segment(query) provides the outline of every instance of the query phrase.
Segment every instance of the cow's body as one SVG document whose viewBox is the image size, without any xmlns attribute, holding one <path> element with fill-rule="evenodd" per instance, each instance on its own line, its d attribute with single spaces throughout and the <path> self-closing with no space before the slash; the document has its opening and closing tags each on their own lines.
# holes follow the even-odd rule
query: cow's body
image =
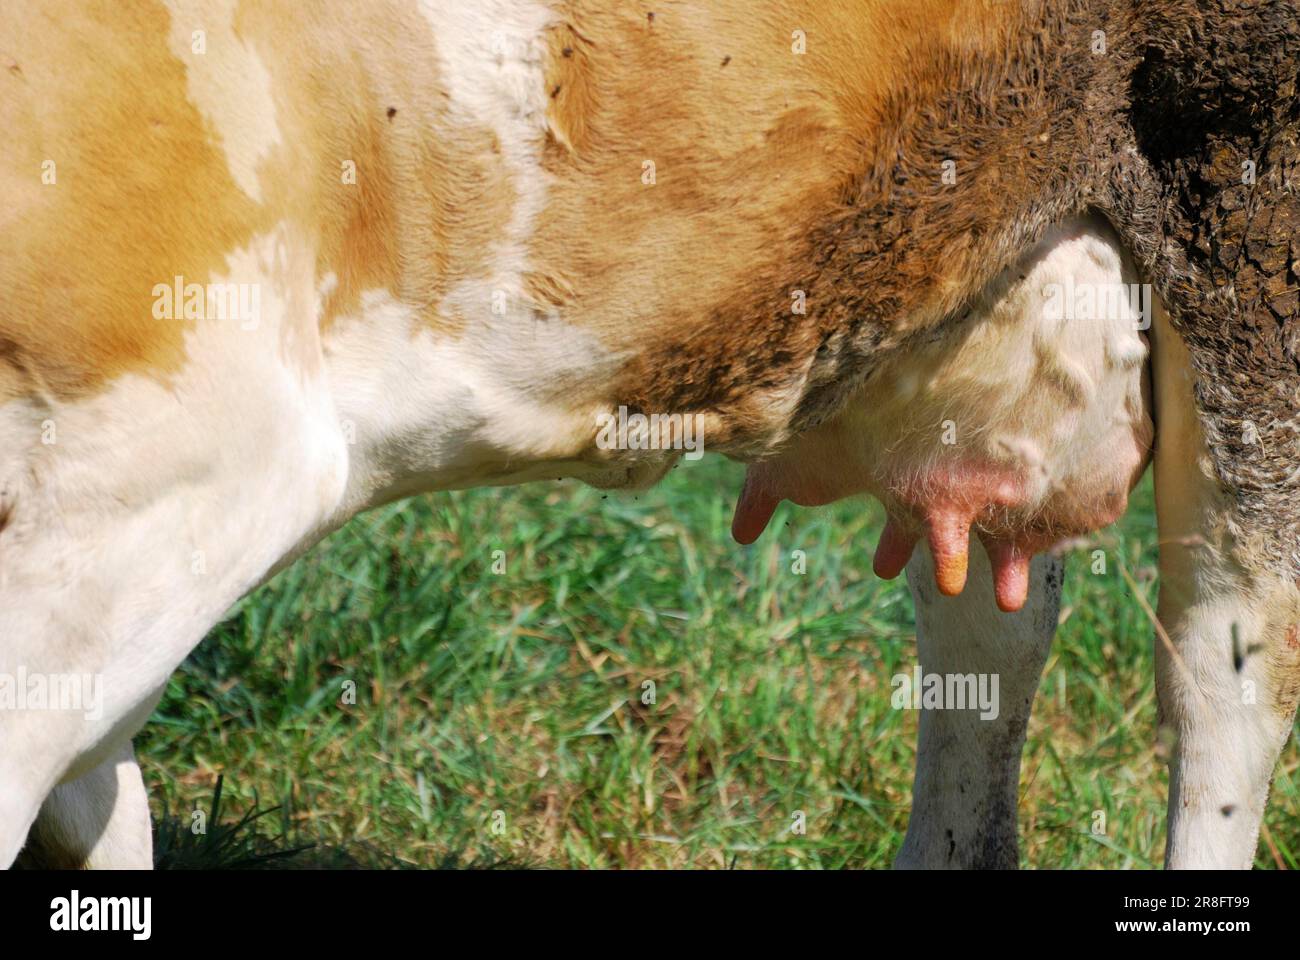
<svg viewBox="0 0 1300 960">
<path fill-rule="evenodd" d="M 0 863 L 12 861 L 39 809 L 49 843 L 95 862 L 117 859 L 141 819 L 112 798 L 140 796 L 122 747 L 148 715 L 168 675 L 231 603 L 357 511 L 413 492 L 571 476 L 604 486 L 645 485 L 673 464 L 675 451 L 606 449 L 597 418 L 618 409 L 701 416 L 707 448 L 765 463 L 752 474 L 737 532 L 756 535 L 775 497 L 813 502 L 864 490 L 885 498 L 893 519 L 876 566 L 895 575 L 926 535 L 941 593 L 961 591 L 972 522 L 992 557 L 958 599 L 927 594 L 924 550 L 912 559 L 924 661 L 964 662 L 955 625 L 988 610 L 971 647 L 1031 698 L 1044 652 L 1060 572 L 1031 553 L 1114 519 L 1150 451 L 1144 344 L 1124 315 L 1092 337 L 1038 323 L 1026 283 L 1089 276 L 1094 284 L 1151 279 L 1182 328 L 1157 311 L 1153 342 L 1162 531 L 1165 623 L 1186 658 L 1162 661 L 1162 705 L 1184 737 L 1171 804 L 1171 863 L 1249 864 L 1274 758 L 1298 698 L 1295 291 L 1295 67 L 1300 27 L 1292 4 L 1258 3 L 1253 11 L 1113 2 L 616 2 L 144 0 L 67 6 L 17 2 L 0 7 L 0 192 L 0 671 L 102 676 L 100 713 L 0 713 Z M 1014 863 L 1014 781 L 1028 705 L 997 724 L 945 730 L 942 716 L 923 723 L 917 807 L 903 863 Z M 971 770 L 993 829 L 945 797 L 944 751 Z M 258 308 L 224 320 L 184 310 L 190 283 Z M 979 442 L 924 450 L 936 416 Z M 1062 415 L 991 401 L 1011 389 L 1058 401 Z M 938 835 L 945 817 L 970 827 L 957 861 Z M 1245 760 L 1222 756 L 1222 739 L 1250 742 Z M 1262 652 L 1234 668 L 1231 643 Z M 1251 189 L 1239 190 L 1243 160 L 1258 167 Z M 1162 113 L 1179 118 L 1178 134 L 1161 138 Z M 1212 70 L 1191 68 L 1213 46 Z"/>
</svg>

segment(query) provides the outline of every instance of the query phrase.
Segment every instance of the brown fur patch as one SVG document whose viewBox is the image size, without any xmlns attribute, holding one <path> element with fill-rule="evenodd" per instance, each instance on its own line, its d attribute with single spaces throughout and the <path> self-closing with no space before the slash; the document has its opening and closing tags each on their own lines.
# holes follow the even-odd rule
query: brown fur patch
<svg viewBox="0 0 1300 960">
<path fill-rule="evenodd" d="M 1114 0 L 1030 0 L 1014 3 L 771 0 L 635 3 L 556 0 L 547 45 L 547 206 L 536 220 L 525 287 L 535 304 L 594 334 L 623 360 L 615 375 L 563 389 L 582 400 L 655 412 L 711 414 L 711 448 L 752 459 L 829 416 L 895 352 L 961 321 L 970 298 L 1052 224 L 1094 207 L 1107 214 L 1169 306 L 1198 372 L 1197 401 L 1243 563 L 1300 570 L 1300 493 L 1296 473 L 1300 388 L 1298 160 L 1300 13 L 1288 0 L 1173 0 L 1157 5 Z M 316 273 L 340 278 L 321 322 L 356 307 L 361 290 L 378 287 L 425 309 L 430 322 L 455 330 L 465 318 L 439 316 L 436 304 L 457 281 L 486 275 L 519 193 L 493 133 L 452 111 L 434 39 L 413 0 L 319 0 L 293 12 L 273 0 L 243 0 L 237 28 L 270 69 L 285 146 L 258 170 L 273 201 L 256 208 L 232 182 L 224 157 L 185 93 L 184 65 L 165 48 L 166 15 L 160 6 L 93 3 L 67 15 L 42 3 L 12 2 L 0 8 L 0 36 L 9 40 L 0 118 L 14 145 L 0 161 L 0 392 L 83 393 L 126 369 L 170 370 L 180 362 L 182 323 L 159 324 L 148 314 L 150 287 L 179 273 L 200 283 L 252 235 L 287 218 L 316 250 Z M 59 162 L 59 185 L 40 185 L 40 162 Z M 340 183 L 339 162 L 357 161 L 358 185 Z M 1241 183 L 1242 161 L 1256 162 L 1256 183 Z"/>
<path fill-rule="evenodd" d="M 1186 334 L 1200 378 L 1197 396 L 1219 477 L 1236 502 L 1233 521 L 1245 563 L 1300 567 L 1300 494 L 1295 477 L 1298 392 L 1296 302 L 1300 201 L 1296 200 L 1298 15 L 1294 3 L 1184 0 L 1152 7 L 1111 0 L 1042 0 L 1020 4 L 751 4 L 744 7 L 657 3 L 652 25 L 640 9 L 574 1 L 559 10 L 590 44 L 589 147 L 554 165 L 558 180 L 535 247 L 540 272 L 573 296 L 565 312 L 629 353 L 608 400 L 646 411 L 712 413 L 714 448 L 752 458 L 829 416 L 891 353 L 960 319 L 970 297 L 1051 224 L 1095 207 L 1108 215 Z M 1250 157 L 1258 163 L 1258 183 L 1243 191 L 1240 164 Z M 807 56 L 790 55 L 789 32 L 806 27 Z M 640 182 L 642 160 L 655 161 L 656 186 Z M 798 395 L 798 413 L 787 421 L 779 397 Z M 804 291 L 807 316 L 791 312 L 792 291 Z M 941 178 L 946 160 L 954 163 L 955 185 Z"/>
<path fill-rule="evenodd" d="M 326 329 L 339 315 L 357 311 L 362 291 L 379 290 L 422 308 L 427 324 L 449 332 L 460 330 L 464 319 L 439 315 L 436 305 L 457 281 L 486 275 L 517 194 L 493 131 L 456 118 L 448 102 L 442 62 L 428 24 L 411 0 L 378 0 L 358 5 L 339 0 L 317 0 L 307 11 L 295 12 L 276 0 L 243 0 L 238 24 L 270 70 L 286 145 L 263 172 L 292 214 L 316 236 L 316 276 L 336 275 L 339 284 L 326 301 L 319 326 Z M 355 164 L 355 183 L 344 182 L 342 162 Z M 383 43 L 357 44 L 362 36 L 382 38 Z"/>
<path fill-rule="evenodd" d="M 361 291 L 378 288 L 423 308 L 429 323 L 451 331 L 462 321 L 440 315 L 436 304 L 457 280 L 483 276 L 515 202 L 515 189 L 493 133 L 454 117 L 441 88 L 439 58 L 427 23 L 411 0 L 380 0 L 362 5 L 321 0 L 299 10 L 271 0 L 244 0 L 237 9 L 235 31 L 269 70 L 281 144 L 257 167 L 264 203 L 255 203 L 233 180 L 220 138 L 189 98 L 185 60 L 168 49 L 169 12 L 158 2 L 121 5 L 107 0 L 73 8 L 18 0 L 0 8 L 1 51 L 21 67 L 0 73 L 0 119 L 11 147 L 0 156 L 0 401 L 33 393 L 63 400 L 93 392 L 127 371 L 166 376 L 185 363 L 183 337 L 191 322 L 153 318 L 153 286 L 179 277 L 202 285 L 225 269 L 227 256 L 259 234 L 284 225 L 300 244 L 316 251 L 315 276 L 338 278 L 318 323 L 357 309 Z M 286 323 L 290 354 L 310 365 L 318 355 L 310 290 L 293 290 L 293 302 L 310 328 Z M 57 183 L 41 184 L 43 161 L 54 160 Z M 344 182 L 342 162 L 355 164 L 355 183 Z M 312 278 L 295 267 L 293 282 L 308 285 Z M 383 44 L 356 44 L 361 35 L 383 38 Z"/>
<path fill-rule="evenodd" d="M 566 320 L 596 331 L 613 348 L 632 355 L 610 392 L 610 400 L 657 411 L 712 408 L 722 413 L 723 442 L 772 429 L 772 391 L 800 380 L 808 370 L 821 332 L 790 312 L 798 282 L 812 259 L 819 224 L 843 205 L 862 158 L 862 146 L 875 135 L 889 88 L 909 58 L 924 59 L 928 46 L 955 42 L 972 47 L 1006 11 L 964 16 L 958 3 L 916 4 L 903 16 L 861 3 L 656 4 L 651 22 L 640 7 L 581 1 L 556 6 L 563 23 L 552 45 L 552 76 L 575 75 L 567 61 L 578 60 L 582 69 L 571 101 L 561 85 L 554 120 L 563 130 L 582 130 L 585 146 L 577 148 L 577 137 L 559 133 L 556 138 L 572 148 L 548 158 L 553 180 L 532 251 L 544 288 L 572 292 L 564 305 Z"/>
<path fill-rule="evenodd" d="M 611 391 L 611 400 L 646 410 L 715 412 L 721 428 L 711 440 L 734 453 L 753 455 L 830 413 L 886 349 L 902 344 L 913 329 L 947 317 L 1029 240 L 1038 221 L 1018 222 L 1030 205 L 1026 182 L 1060 196 L 1040 226 L 1083 208 L 1068 186 L 1082 137 L 1055 135 L 1057 102 L 1040 72 L 1024 78 L 1015 72 L 1041 55 L 1053 23 L 1012 35 L 1018 5 L 930 3 L 907 5 L 766 3 L 735 7 L 660 4 L 652 29 L 633 8 L 614 13 L 598 3 L 569 3 L 560 10 L 590 44 L 590 147 L 561 167 L 535 249 L 541 270 L 575 295 L 565 314 L 626 349 L 631 330 L 637 344 Z M 804 395 L 803 411 L 795 424 L 782 423 L 777 396 L 791 391 Z M 1101 67 L 1080 57 L 1057 65 L 1089 75 Z M 942 183 L 944 160 L 957 163 L 957 186 Z M 655 185 L 641 181 L 643 162 L 654 162 Z M 791 310 L 799 290 L 808 302 L 806 317 Z M 795 30 L 807 44 L 805 55 L 791 50 Z"/>
<path fill-rule="evenodd" d="M 1280 716 L 1288 719 L 1294 716 L 1300 699 L 1300 625 L 1293 623 L 1285 628 L 1285 632 L 1280 640 L 1270 644 L 1267 655 L 1271 680 L 1277 690 L 1270 704 Z"/>
<path fill-rule="evenodd" d="M 159 4 L 146 2 L 126 6 L 105 0 L 75 7 L 17 0 L 0 5 L 0 36 L 22 70 L 0 73 L 0 120 L 8 145 L 0 155 L 0 342 L 10 345 L 0 356 L 8 371 L 0 376 L 0 401 L 29 390 L 63 396 L 82 395 L 124 371 L 144 368 L 162 372 L 174 370 L 183 360 L 182 338 L 186 321 L 154 319 L 152 287 L 180 275 L 199 284 L 224 266 L 225 252 L 244 245 L 260 224 L 258 212 L 233 183 L 222 151 L 187 95 L 184 66 L 167 47 L 169 15 Z M 45 162 L 53 161 L 54 184 L 41 183 Z"/>
<path fill-rule="evenodd" d="M 1243 564 L 1258 569 L 1264 562 L 1295 574 L 1300 568 L 1300 330 L 1296 307 L 1300 243 L 1300 103 L 1296 88 L 1300 67 L 1300 11 L 1293 2 L 1177 1 L 1142 22 L 1143 59 L 1133 73 L 1135 143 L 1159 186 L 1130 206 L 1127 236 L 1155 282 L 1187 340 L 1197 374 L 1196 397 L 1218 478 L 1233 499 L 1231 526 Z M 1247 183 L 1247 161 L 1254 166 L 1253 183 Z"/>
<path fill-rule="evenodd" d="M 590 121 L 599 111 L 591 68 L 591 41 L 584 37 L 569 23 L 553 25 L 548 34 L 548 57 L 545 83 L 550 100 L 547 111 L 549 130 L 554 141 L 572 154 L 580 154 L 590 146 Z"/>
</svg>

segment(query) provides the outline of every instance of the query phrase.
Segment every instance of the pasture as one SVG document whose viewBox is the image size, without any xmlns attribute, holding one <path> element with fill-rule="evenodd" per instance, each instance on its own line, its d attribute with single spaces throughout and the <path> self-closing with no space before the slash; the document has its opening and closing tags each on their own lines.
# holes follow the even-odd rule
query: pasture
<svg viewBox="0 0 1300 960">
<path fill-rule="evenodd" d="M 885 518 L 876 504 L 854 499 L 814 511 L 783 504 L 767 534 L 751 549 L 733 544 L 727 529 L 743 468 L 713 456 L 680 466 L 648 493 L 608 495 L 573 482 L 426 496 L 362 515 L 236 607 L 176 673 L 136 744 L 151 796 L 160 866 L 521 866 L 563 868 L 881 868 L 889 866 L 907 826 L 917 714 L 892 708 L 890 678 L 915 666 L 913 619 L 905 578 L 884 584 L 870 573 L 871 554 Z M 1157 734 L 1150 623 L 1133 591 L 1156 603 L 1155 527 L 1149 475 L 1122 522 L 1076 545 L 1068 556 L 1061 622 L 1031 721 L 1021 780 L 1022 866 L 1138 868 L 1159 867 L 1163 854 L 1168 738 Z M 1294 868 L 1300 855 L 1300 756 L 1294 735 L 1281 755 L 1256 866 Z M 190 832 L 192 810 L 209 810 L 218 776 L 223 776 L 221 809 L 202 837 Z"/>
</svg>

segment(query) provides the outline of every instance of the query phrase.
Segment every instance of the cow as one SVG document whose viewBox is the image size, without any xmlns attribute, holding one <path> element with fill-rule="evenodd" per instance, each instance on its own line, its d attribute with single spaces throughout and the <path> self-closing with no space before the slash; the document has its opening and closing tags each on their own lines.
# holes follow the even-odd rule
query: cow
<svg viewBox="0 0 1300 960">
<path fill-rule="evenodd" d="M 873 565 L 886 578 L 908 571 L 925 671 L 998 673 L 1004 704 L 994 720 L 952 710 L 922 714 L 913 810 L 898 866 L 1011 867 L 1018 863 L 1015 804 L 1025 724 L 1054 629 L 1062 576 L 1051 545 L 1113 521 L 1138 475 L 1154 460 L 1161 547 L 1156 645 L 1160 715 L 1179 737 L 1171 758 L 1167 866 L 1250 866 L 1273 767 L 1300 699 L 1298 184 L 1300 16 L 1290 0 L 371 0 L 8 0 L 0 9 L 0 694 L 86 677 L 77 709 L 0 708 L 0 865 L 28 843 L 51 864 L 149 866 L 149 808 L 130 745 L 178 664 L 233 603 L 360 511 L 417 493 L 571 477 L 602 488 L 646 488 L 681 456 L 681 443 L 607 442 L 611 415 L 697 425 L 709 448 L 750 464 L 732 528 L 740 541 L 756 539 L 780 499 L 812 506 L 855 493 L 879 497 L 891 517 Z M 1079 311 L 1067 290 L 1152 289 Z"/>
</svg>

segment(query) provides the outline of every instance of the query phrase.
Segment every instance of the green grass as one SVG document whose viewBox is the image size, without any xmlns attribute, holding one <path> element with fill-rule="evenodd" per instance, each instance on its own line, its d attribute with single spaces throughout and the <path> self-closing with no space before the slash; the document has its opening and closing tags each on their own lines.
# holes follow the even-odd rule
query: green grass
<svg viewBox="0 0 1300 960">
<path fill-rule="evenodd" d="M 179 669 L 138 745 L 159 826 L 161 863 L 180 866 L 886 867 L 907 827 L 916 714 L 890 708 L 890 677 L 915 662 L 913 614 L 904 582 L 882 583 L 870 574 L 870 556 L 884 515 L 861 500 L 812 511 L 783 506 L 759 545 L 739 548 L 727 534 L 741 467 L 710 457 L 682 465 L 654 490 L 635 496 L 603 493 L 572 483 L 428 496 L 361 516 L 237 607 Z M 1062 619 L 1031 724 L 1021 783 L 1022 863 L 1042 867 L 1150 867 L 1162 860 L 1167 782 L 1155 728 L 1151 627 L 1117 568 L 1121 556 L 1152 603 L 1156 597 L 1154 523 L 1149 479 L 1137 491 L 1126 519 L 1068 558 Z M 1295 867 L 1300 851 L 1300 756 L 1293 736 L 1277 774 L 1258 865 Z M 192 810 L 210 812 L 219 775 L 224 795 L 204 837 L 188 831 Z M 1088 550 L 1107 550 L 1107 574 L 1091 573 Z M 1106 837 L 1090 835 L 1096 810 L 1106 813 Z M 796 809 L 807 814 L 806 835 L 789 832 Z M 806 552 L 806 574 L 792 573 L 792 550 Z M 646 682 L 654 682 L 656 703 L 642 704 Z M 355 685 L 355 704 L 341 702 L 348 683 Z"/>
</svg>

